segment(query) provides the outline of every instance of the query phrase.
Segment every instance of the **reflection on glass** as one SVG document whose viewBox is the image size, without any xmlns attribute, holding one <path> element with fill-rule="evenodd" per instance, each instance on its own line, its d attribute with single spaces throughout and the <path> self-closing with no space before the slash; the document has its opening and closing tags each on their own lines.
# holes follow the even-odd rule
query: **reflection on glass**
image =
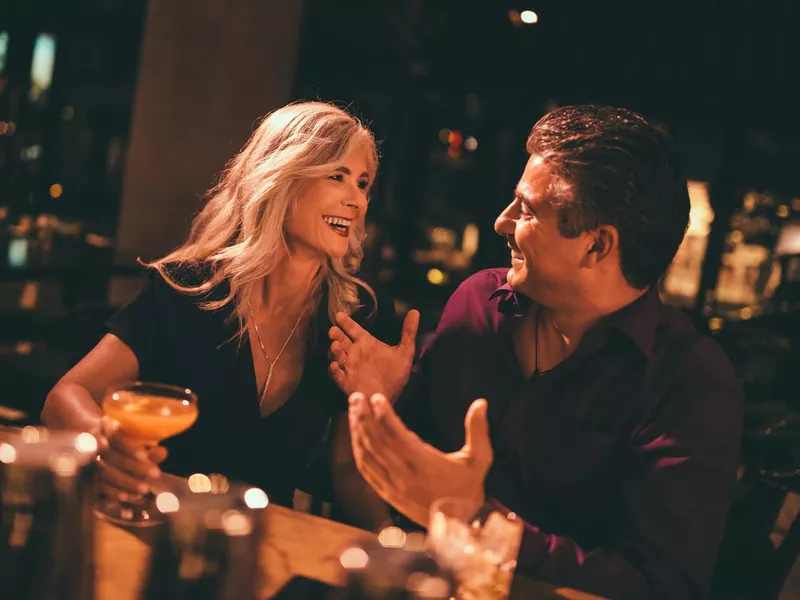
<svg viewBox="0 0 800 600">
<path fill-rule="evenodd" d="M 54 36 L 49 34 L 39 34 L 35 40 L 30 76 L 31 74 L 31 84 L 29 93 L 29 97 L 32 102 L 43 103 L 46 99 L 45 95 L 51 86 L 53 75 L 56 47 L 56 41 Z"/>
<path fill-rule="evenodd" d="M 757 283 L 761 276 L 761 267 L 769 258 L 769 251 L 763 246 L 740 243 L 736 245 L 732 251 L 722 257 L 723 265 L 719 275 L 716 293 L 717 302 L 744 306 L 757 303 L 759 299 Z"/>
<path fill-rule="evenodd" d="M 800 309 L 800 296 L 798 292 L 800 281 L 800 220 L 795 219 L 784 224 L 780 231 L 775 248 L 775 254 L 781 268 L 775 288 L 775 292 L 772 299 L 776 308 L 783 312 Z M 800 200 L 794 199 L 792 203 L 792 210 L 800 213 Z"/>
<path fill-rule="evenodd" d="M 689 181 L 688 187 L 691 204 L 689 226 L 686 235 L 673 260 L 664 282 L 665 300 L 675 305 L 690 305 L 694 300 L 699 290 L 702 266 L 706 254 L 707 240 L 711 225 L 714 219 L 714 212 L 710 205 L 707 182 Z"/>
<path fill-rule="evenodd" d="M 9 40 L 9 36 L 8 32 L 4 31 L 0 31 L 0 75 L 2 75 L 5 70 Z"/>
<path fill-rule="evenodd" d="M 26 266 L 28 257 L 28 239 L 24 238 L 15 238 L 10 240 L 8 248 L 8 266 L 15 268 L 20 268 Z"/>
<path fill-rule="evenodd" d="M 775 250 L 776 254 L 780 256 L 785 256 L 800 255 L 800 221 L 794 221 L 786 224 L 781 228 Z"/>
<path fill-rule="evenodd" d="M 790 283 L 795 283 L 800 282 L 800 257 L 794 256 L 788 260 L 787 265 L 785 280 Z"/>
<path fill-rule="evenodd" d="M 20 150 L 20 156 L 21 160 L 26 161 L 33 161 L 37 160 L 41 157 L 43 150 L 42 145 L 35 144 L 30 146 L 24 147 Z"/>
<path fill-rule="evenodd" d="M 7 59 L 7 55 L 9 43 L 9 34 L 5 31 L 0 31 L 0 95 L 1 97 L 8 83 L 5 71 Z M 0 123 L 0 135 L 12 135 L 15 126 L 13 122 L 9 123 Z M 2 156 L 0 156 L 0 161 L 2 160 Z"/>
<path fill-rule="evenodd" d="M 486 505 L 476 514 L 472 504 L 462 499 L 454 498 L 443 498 L 434 502 L 431 507 L 427 544 L 438 563 L 453 573 L 458 586 L 456 597 L 462 600 L 502 600 L 508 597 L 523 530 L 523 522 L 513 513 L 500 511 L 495 507 Z"/>
<path fill-rule="evenodd" d="M 197 404 L 190 390 L 172 391 L 165 386 L 145 385 L 138 385 L 130 388 L 117 390 L 106 396 L 103 402 L 103 412 L 120 424 L 120 429 L 132 437 L 139 439 L 143 444 L 152 445 L 186 430 L 194 423 L 198 415 Z"/>
<path fill-rule="evenodd" d="M 442 226 L 429 227 L 427 231 L 427 237 L 430 244 L 430 249 L 414 250 L 413 259 L 417 264 L 443 264 L 448 270 L 464 270 L 468 269 L 474 256 L 478 250 L 479 238 L 479 227 L 473 223 L 467 223 L 461 236 L 461 248 L 457 246 L 459 235 L 455 230 Z M 430 282 L 436 284 L 442 282 Z"/>
<path fill-rule="evenodd" d="M 781 197 L 751 189 L 745 194 L 741 208 L 735 212 L 731 220 L 731 228 L 725 240 L 725 250 L 714 296 L 715 305 L 713 309 L 707 306 L 707 315 L 713 311 L 729 319 L 746 319 L 762 314 L 772 300 L 781 277 L 781 264 L 776 258 L 776 244 L 783 220 L 789 213 L 789 207 Z"/>
</svg>

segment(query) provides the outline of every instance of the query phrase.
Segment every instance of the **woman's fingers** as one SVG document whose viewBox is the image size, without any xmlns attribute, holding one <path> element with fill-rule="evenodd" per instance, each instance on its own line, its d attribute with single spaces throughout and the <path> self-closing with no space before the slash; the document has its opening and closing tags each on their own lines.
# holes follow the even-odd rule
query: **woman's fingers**
<svg viewBox="0 0 800 600">
<path fill-rule="evenodd" d="M 119 429 L 119 424 L 105 415 L 101 421 L 99 429 L 96 435 L 99 443 L 100 457 L 98 464 L 99 478 L 98 489 L 101 494 L 114 497 L 127 502 L 141 500 L 141 496 L 151 491 L 151 484 L 155 484 L 162 474 L 158 466 L 167 458 L 167 449 L 160 446 L 146 446 L 142 441 L 127 434 Z"/>
<path fill-rule="evenodd" d="M 334 340 L 331 344 L 329 349 L 333 352 L 348 352 L 352 348 L 353 342 L 348 338 L 342 340 Z"/>
<path fill-rule="evenodd" d="M 335 315 L 336 321 L 339 327 L 352 341 L 357 342 L 359 339 L 372 336 L 347 314 L 339 312 Z"/>
<path fill-rule="evenodd" d="M 344 371 L 338 362 L 332 362 L 329 366 L 329 373 L 331 377 L 340 389 L 346 393 L 348 392 L 347 377 Z"/>
<path fill-rule="evenodd" d="M 108 438 L 110 449 L 129 456 L 134 457 L 147 458 L 147 447 L 141 442 L 118 430 Z"/>
<path fill-rule="evenodd" d="M 122 502 L 129 503 L 138 503 L 143 502 L 143 495 L 138 493 L 134 494 L 101 480 L 98 484 L 97 488 L 98 494 L 101 497 L 116 499 Z"/>
<path fill-rule="evenodd" d="M 156 465 L 160 465 L 168 457 L 168 452 L 166 448 L 162 446 L 152 446 L 148 452 L 150 461 Z"/>
<path fill-rule="evenodd" d="M 347 356 L 346 352 L 343 347 L 343 345 L 338 342 L 335 342 L 331 345 L 330 349 L 331 359 L 341 364 L 347 362 Z"/>
<path fill-rule="evenodd" d="M 101 483 L 108 485 L 130 495 L 141 495 L 149 492 L 150 488 L 144 481 L 125 472 L 114 465 L 103 460 L 98 461 L 98 468 L 100 475 Z"/>
<path fill-rule="evenodd" d="M 101 453 L 101 459 L 99 463 L 100 480 L 105 484 L 123 491 L 129 495 L 146 494 L 150 489 L 149 481 L 157 480 L 161 476 L 161 472 L 157 465 L 165 459 L 167 454 L 166 449 L 156 446 L 151 448 L 147 448 L 120 433 L 115 433 L 109 440 L 110 447 Z"/>
<path fill-rule="evenodd" d="M 103 462 L 111 465 L 115 468 L 139 480 L 152 479 L 158 478 L 161 474 L 160 470 L 153 461 L 148 458 L 144 459 L 138 458 L 119 452 L 113 448 L 101 454 Z"/>
</svg>

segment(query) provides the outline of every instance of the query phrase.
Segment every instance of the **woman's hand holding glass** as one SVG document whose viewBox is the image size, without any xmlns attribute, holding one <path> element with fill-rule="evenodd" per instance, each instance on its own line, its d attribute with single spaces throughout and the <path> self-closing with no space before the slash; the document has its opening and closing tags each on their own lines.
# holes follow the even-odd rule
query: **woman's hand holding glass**
<svg viewBox="0 0 800 600">
<path fill-rule="evenodd" d="M 99 470 L 98 491 L 101 496 L 108 498 L 130 503 L 140 502 L 143 495 L 149 493 L 161 475 L 160 464 L 167 458 L 167 449 L 161 446 L 155 446 L 151 448 L 143 448 L 139 441 L 120 430 L 119 423 L 107 416 L 103 416 L 99 432 L 94 433 L 98 440 L 100 449 L 98 463 Z"/>
<path fill-rule="evenodd" d="M 109 390 L 104 399 L 102 407 L 105 413 L 103 423 L 104 431 L 101 440 L 102 448 L 99 461 L 100 489 L 108 498 L 99 502 L 96 510 L 99 515 L 112 521 L 129 526 L 143 526 L 155 523 L 154 514 L 149 506 L 152 502 L 151 486 L 161 475 L 158 465 L 166 458 L 166 450 L 157 445 L 160 441 L 178 434 L 191 427 L 198 417 L 197 398 L 190 390 L 168 385 L 136 382 L 131 384 Z"/>
</svg>

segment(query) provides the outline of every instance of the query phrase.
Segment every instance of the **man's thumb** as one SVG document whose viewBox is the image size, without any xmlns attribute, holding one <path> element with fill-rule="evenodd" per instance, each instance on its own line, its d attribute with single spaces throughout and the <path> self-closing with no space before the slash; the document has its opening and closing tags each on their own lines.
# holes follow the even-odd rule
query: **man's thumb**
<svg viewBox="0 0 800 600">
<path fill-rule="evenodd" d="M 488 402 L 484 399 L 477 399 L 471 405 L 467 413 L 465 420 L 465 450 L 476 460 L 488 469 L 493 459 L 493 454 L 489 432 L 488 415 Z"/>
<path fill-rule="evenodd" d="M 406 315 L 403 322 L 400 345 L 403 349 L 413 357 L 416 350 L 416 338 L 419 326 L 420 319 L 420 315 L 419 311 L 412 309 Z"/>
</svg>

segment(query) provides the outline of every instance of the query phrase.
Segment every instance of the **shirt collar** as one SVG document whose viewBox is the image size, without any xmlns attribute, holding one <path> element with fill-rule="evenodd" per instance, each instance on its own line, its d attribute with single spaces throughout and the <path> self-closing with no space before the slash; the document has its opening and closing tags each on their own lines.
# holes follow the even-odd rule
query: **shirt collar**
<svg viewBox="0 0 800 600">
<path fill-rule="evenodd" d="M 498 311 L 507 316 L 522 316 L 533 303 L 529 298 L 514 291 L 507 282 L 491 293 L 489 299 L 499 298 Z"/>
<path fill-rule="evenodd" d="M 651 359 L 656 330 L 660 319 L 660 313 L 662 306 L 658 293 L 657 286 L 653 286 L 644 294 L 635 301 L 603 319 L 599 326 L 611 327 L 620 331 L 632 340 L 647 359 Z M 527 297 L 513 290 L 507 282 L 491 293 L 490 300 L 499 298 L 498 311 L 507 316 L 521 316 L 532 306 L 533 301 Z"/>
</svg>

